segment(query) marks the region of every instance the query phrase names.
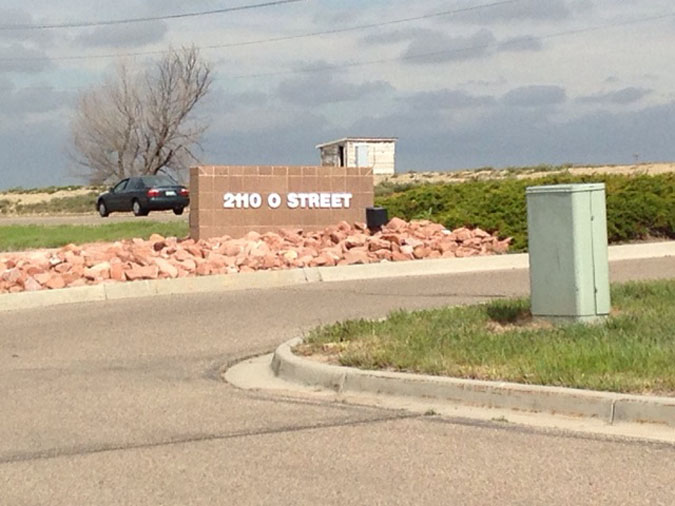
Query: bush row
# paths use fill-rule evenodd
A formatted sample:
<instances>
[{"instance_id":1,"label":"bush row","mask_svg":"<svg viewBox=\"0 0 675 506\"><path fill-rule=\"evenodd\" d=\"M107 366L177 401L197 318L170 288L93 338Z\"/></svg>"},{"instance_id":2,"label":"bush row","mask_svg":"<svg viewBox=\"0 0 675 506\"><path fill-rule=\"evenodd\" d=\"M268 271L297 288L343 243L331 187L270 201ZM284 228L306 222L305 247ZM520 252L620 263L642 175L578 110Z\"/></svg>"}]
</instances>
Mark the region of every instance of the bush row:
<instances>
[{"instance_id":1,"label":"bush row","mask_svg":"<svg viewBox=\"0 0 675 506\"><path fill-rule=\"evenodd\" d=\"M376 204L387 208L390 217L395 216L405 219L429 219L443 224L451 229L463 226L482 228L501 237L513 237L512 248L523 252L527 247L526 187L553 184L601 182L606 184L608 239L612 243L644 239L649 237L666 238L675 238L675 172L661 175L598 175L578 176L563 174L534 179L507 179L496 181L475 181L459 183L419 185L391 195L376 197Z\"/></svg>"}]
</instances>

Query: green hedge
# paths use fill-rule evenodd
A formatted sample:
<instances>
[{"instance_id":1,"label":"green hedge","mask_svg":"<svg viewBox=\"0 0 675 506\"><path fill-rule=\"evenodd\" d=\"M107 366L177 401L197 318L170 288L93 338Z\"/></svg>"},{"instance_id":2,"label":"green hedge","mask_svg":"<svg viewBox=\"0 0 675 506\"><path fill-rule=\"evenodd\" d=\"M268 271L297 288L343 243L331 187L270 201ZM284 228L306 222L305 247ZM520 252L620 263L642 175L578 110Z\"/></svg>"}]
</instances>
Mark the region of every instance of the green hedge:
<instances>
[{"instance_id":1,"label":"green hedge","mask_svg":"<svg viewBox=\"0 0 675 506\"><path fill-rule=\"evenodd\" d=\"M527 250L527 224L525 190L530 186L566 183L605 182L607 190L607 204L608 238L611 243L644 239L650 237L675 238L675 172L655 176L643 175L628 176L614 175L593 175L589 176L557 175L534 179L510 179L490 181L477 181L449 184L429 184L417 186L395 194L376 198L376 204L388 208L390 217L397 216L406 219L429 219L443 224L451 229L463 226L480 227L491 232L496 232L502 237L513 237L512 249L518 251Z\"/></svg>"}]
</instances>

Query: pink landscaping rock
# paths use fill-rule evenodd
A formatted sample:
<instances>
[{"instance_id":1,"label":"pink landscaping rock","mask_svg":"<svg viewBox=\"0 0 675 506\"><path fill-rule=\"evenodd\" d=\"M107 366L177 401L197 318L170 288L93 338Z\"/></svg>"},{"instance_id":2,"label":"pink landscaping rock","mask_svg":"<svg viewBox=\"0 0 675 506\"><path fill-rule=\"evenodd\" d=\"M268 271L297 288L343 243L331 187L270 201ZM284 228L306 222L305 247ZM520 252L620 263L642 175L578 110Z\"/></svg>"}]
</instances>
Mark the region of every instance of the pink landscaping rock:
<instances>
[{"instance_id":1,"label":"pink landscaping rock","mask_svg":"<svg viewBox=\"0 0 675 506\"><path fill-rule=\"evenodd\" d=\"M1 279L11 286L19 285L23 286L23 282L25 277L19 269L15 267L16 268L11 268L2 273Z\"/></svg>"},{"instance_id":2,"label":"pink landscaping rock","mask_svg":"<svg viewBox=\"0 0 675 506\"><path fill-rule=\"evenodd\" d=\"M235 241L229 241L221 245L218 252L226 256L235 257L240 253L242 249L242 245Z\"/></svg>"},{"instance_id":3,"label":"pink landscaping rock","mask_svg":"<svg viewBox=\"0 0 675 506\"><path fill-rule=\"evenodd\" d=\"M469 229L463 227L452 231L453 234L455 238L458 242L462 242L473 238L473 234L472 233Z\"/></svg>"},{"instance_id":4,"label":"pink landscaping rock","mask_svg":"<svg viewBox=\"0 0 675 506\"><path fill-rule=\"evenodd\" d=\"M124 281L125 278L124 273L124 267L121 261L113 262L111 259L110 279L117 281Z\"/></svg>"},{"instance_id":5,"label":"pink landscaping rock","mask_svg":"<svg viewBox=\"0 0 675 506\"><path fill-rule=\"evenodd\" d=\"M369 236L361 233L357 233L346 238L344 242L348 250L353 248L365 246L369 240Z\"/></svg>"},{"instance_id":6,"label":"pink landscaping rock","mask_svg":"<svg viewBox=\"0 0 675 506\"><path fill-rule=\"evenodd\" d=\"M200 276L205 276L211 274L211 266L207 263L203 263L196 267L196 274Z\"/></svg>"},{"instance_id":7,"label":"pink landscaping rock","mask_svg":"<svg viewBox=\"0 0 675 506\"><path fill-rule=\"evenodd\" d=\"M189 245L185 248L189 254L190 253L193 257L203 258L203 249L197 245L195 244L193 245Z\"/></svg>"},{"instance_id":8,"label":"pink landscaping rock","mask_svg":"<svg viewBox=\"0 0 675 506\"><path fill-rule=\"evenodd\" d=\"M132 265L131 268L125 271L125 275L128 281L132 281L146 279L157 279L159 272L157 265L149 266Z\"/></svg>"},{"instance_id":9,"label":"pink landscaping rock","mask_svg":"<svg viewBox=\"0 0 675 506\"><path fill-rule=\"evenodd\" d=\"M258 232L252 231L251 231L244 236L244 240L252 242L256 242L260 240L262 236Z\"/></svg>"},{"instance_id":10,"label":"pink landscaping rock","mask_svg":"<svg viewBox=\"0 0 675 506\"><path fill-rule=\"evenodd\" d=\"M43 285L48 289L60 289L65 288L67 283L62 276L56 274L52 274L49 278Z\"/></svg>"},{"instance_id":11,"label":"pink landscaping rock","mask_svg":"<svg viewBox=\"0 0 675 506\"><path fill-rule=\"evenodd\" d=\"M164 275L165 277L174 278L178 278L178 268L171 263L167 260L160 258L155 259L155 265L159 268L159 273Z\"/></svg>"},{"instance_id":12,"label":"pink landscaping rock","mask_svg":"<svg viewBox=\"0 0 675 506\"><path fill-rule=\"evenodd\" d=\"M107 262L103 262L84 269L84 278L91 280L102 280L110 278L110 264Z\"/></svg>"},{"instance_id":13,"label":"pink landscaping rock","mask_svg":"<svg viewBox=\"0 0 675 506\"><path fill-rule=\"evenodd\" d=\"M338 262L338 265L343 265L366 264L371 263L371 260L366 251L353 249L346 253L344 259Z\"/></svg>"},{"instance_id":14,"label":"pink landscaping rock","mask_svg":"<svg viewBox=\"0 0 675 506\"><path fill-rule=\"evenodd\" d=\"M502 240L481 229L472 230L462 227L450 232L441 225L425 220L408 222L394 217L380 232L370 233L364 223L350 224L344 221L321 231L306 233L301 229L288 229L262 234L251 232L241 239L232 239L227 236L205 240L166 238L154 233L149 240L134 239L105 244L69 245L59 249L17 253L0 254L0 293L44 289L54 289L100 283L110 280L118 282L129 280L185 277L292 268L360 264L389 261L408 261L413 259L462 257L502 253L508 250L511 238Z\"/></svg>"},{"instance_id":15,"label":"pink landscaping rock","mask_svg":"<svg viewBox=\"0 0 675 506\"><path fill-rule=\"evenodd\" d=\"M31 278L30 276L25 279L24 284L24 290L27 291L35 291L42 290L42 285L36 280L32 277Z\"/></svg>"},{"instance_id":16,"label":"pink landscaping rock","mask_svg":"<svg viewBox=\"0 0 675 506\"><path fill-rule=\"evenodd\" d=\"M412 258L413 254L414 254L414 250L413 246L407 244L400 247L399 251L403 254L408 256L408 258Z\"/></svg>"},{"instance_id":17,"label":"pink landscaping rock","mask_svg":"<svg viewBox=\"0 0 675 506\"><path fill-rule=\"evenodd\" d=\"M397 217L394 217L388 222L384 228L384 229L392 231L398 231L408 227L408 222Z\"/></svg>"}]
</instances>

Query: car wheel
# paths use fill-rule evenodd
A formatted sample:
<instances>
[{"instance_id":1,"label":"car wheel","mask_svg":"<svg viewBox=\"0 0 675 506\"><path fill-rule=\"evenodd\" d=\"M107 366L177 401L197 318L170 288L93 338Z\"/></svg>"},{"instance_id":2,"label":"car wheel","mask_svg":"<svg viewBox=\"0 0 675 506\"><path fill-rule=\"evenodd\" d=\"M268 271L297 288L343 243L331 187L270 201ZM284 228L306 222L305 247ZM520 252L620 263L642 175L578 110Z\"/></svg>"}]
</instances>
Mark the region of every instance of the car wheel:
<instances>
[{"instance_id":1,"label":"car wheel","mask_svg":"<svg viewBox=\"0 0 675 506\"><path fill-rule=\"evenodd\" d=\"M107 217L109 214L109 212L106 205L104 201L100 200L98 204L98 211L101 217Z\"/></svg>"},{"instance_id":2,"label":"car wheel","mask_svg":"<svg viewBox=\"0 0 675 506\"><path fill-rule=\"evenodd\" d=\"M134 199L132 203L132 210L134 215L137 216L144 216L148 214L148 212L144 210L140 203L137 199Z\"/></svg>"},{"instance_id":3,"label":"car wheel","mask_svg":"<svg viewBox=\"0 0 675 506\"><path fill-rule=\"evenodd\" d=\"M175 215L182 215L184 210L185 209L181 207L179 208L174 208L173 211Z\"/></svg>"}]
</instances>

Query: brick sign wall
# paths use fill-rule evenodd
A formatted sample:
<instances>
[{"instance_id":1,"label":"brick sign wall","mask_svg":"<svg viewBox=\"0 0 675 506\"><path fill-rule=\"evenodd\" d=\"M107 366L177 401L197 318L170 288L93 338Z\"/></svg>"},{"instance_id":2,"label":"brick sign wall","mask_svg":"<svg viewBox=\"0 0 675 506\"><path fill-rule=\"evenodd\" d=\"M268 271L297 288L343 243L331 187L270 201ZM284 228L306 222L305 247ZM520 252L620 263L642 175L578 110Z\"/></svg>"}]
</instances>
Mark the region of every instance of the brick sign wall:
<instances>
[{"instance_id":1,"label":"brick sign wall","mask_svg":"<svg viewBox=\"0 0 675 506\"><path fill-rule=\"evenodd\" d=\"M365 222L365 208L374 204L372 168L353 168L301 166L201 166L192 168L190 172L190 231L192 239L200 239L228 235L235 238L240 237L253 230L262 233L287 228L301 228L308 231L324 228L344 220L350 222Z\"/></svg>"}]
</instances>

